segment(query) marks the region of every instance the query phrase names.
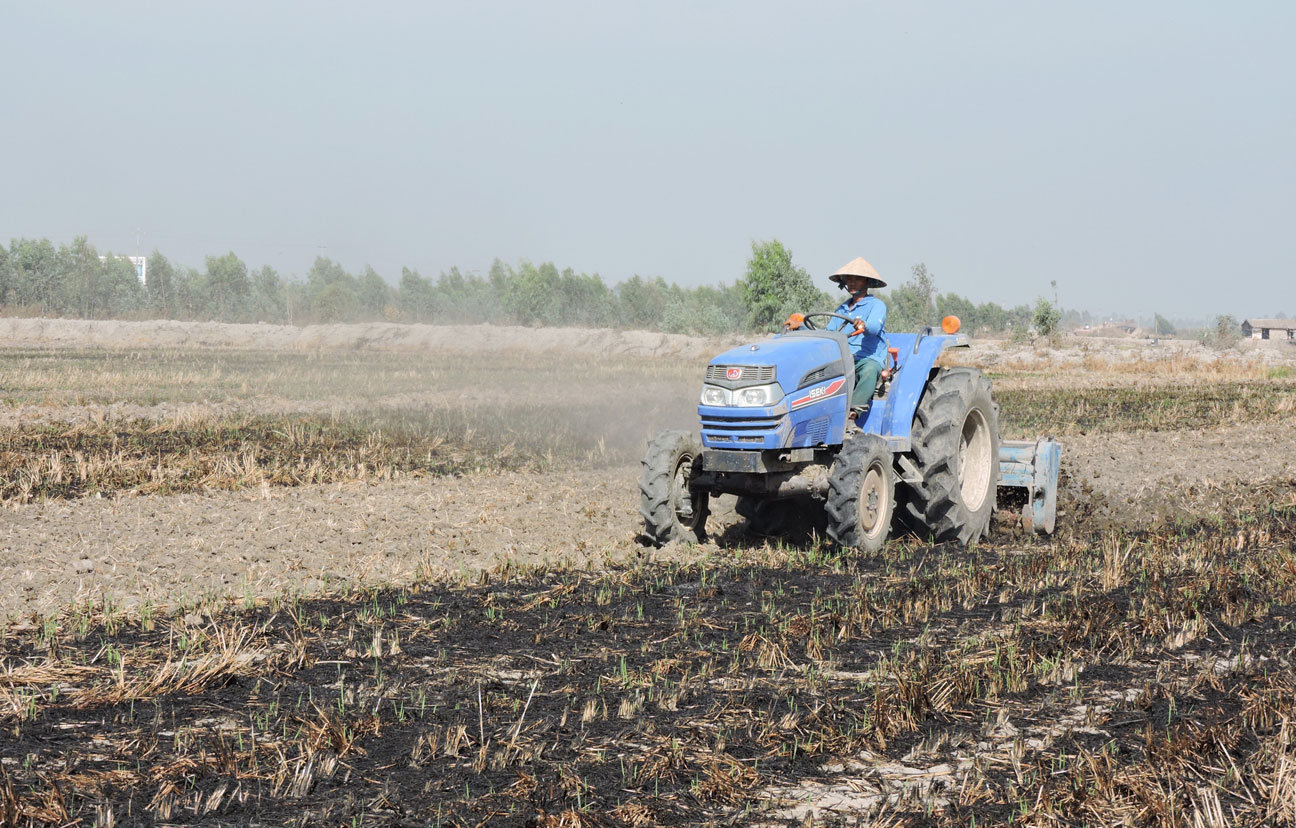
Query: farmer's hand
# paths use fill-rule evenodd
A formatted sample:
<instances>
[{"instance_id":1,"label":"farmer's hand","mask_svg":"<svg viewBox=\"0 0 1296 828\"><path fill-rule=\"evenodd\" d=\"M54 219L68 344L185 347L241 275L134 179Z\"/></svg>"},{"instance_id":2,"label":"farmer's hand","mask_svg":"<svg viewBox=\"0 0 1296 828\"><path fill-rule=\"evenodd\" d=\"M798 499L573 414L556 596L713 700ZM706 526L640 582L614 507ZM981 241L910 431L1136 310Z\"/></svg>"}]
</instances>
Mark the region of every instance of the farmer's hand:
<instances>
[{"instance_id":1,"label":"farmer's hand","mask_svg":"<svg viewBox=\"0 0 1296 828\"><path fill-rule=\"evenodd\" d=\"M852 335L857 335L865 332L866 330L865 322L857 317L853 319L854 327L854 331Z\"/></svg>"}]
</instances>

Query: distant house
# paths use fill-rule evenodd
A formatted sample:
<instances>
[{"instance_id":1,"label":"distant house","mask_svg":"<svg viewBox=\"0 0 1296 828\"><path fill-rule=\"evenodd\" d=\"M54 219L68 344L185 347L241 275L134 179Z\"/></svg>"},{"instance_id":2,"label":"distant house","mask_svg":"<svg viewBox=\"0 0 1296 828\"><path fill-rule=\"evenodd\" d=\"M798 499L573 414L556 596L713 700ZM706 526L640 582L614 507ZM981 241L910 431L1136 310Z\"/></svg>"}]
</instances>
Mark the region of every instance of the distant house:
<instances>
[{"instance_id":1,"label":"distant house","mask_svg":"<svg viewBox=\"0 0 1296 828\"><path fill-rule=\"evenodd\" d=\"M1248 319L1243 321L1241 326L1244 337L1261 340L1277 339L1291 341L1296 341L1296 319Z\"/></svg>"}]
</instances>

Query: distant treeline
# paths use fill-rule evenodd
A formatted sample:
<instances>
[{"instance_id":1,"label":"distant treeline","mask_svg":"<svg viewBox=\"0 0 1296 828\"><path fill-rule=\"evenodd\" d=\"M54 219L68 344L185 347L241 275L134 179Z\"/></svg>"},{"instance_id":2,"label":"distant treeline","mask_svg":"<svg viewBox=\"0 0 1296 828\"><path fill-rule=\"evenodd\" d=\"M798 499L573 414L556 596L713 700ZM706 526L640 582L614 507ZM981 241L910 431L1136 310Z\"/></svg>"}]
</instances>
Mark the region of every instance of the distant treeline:
<instances>
[{"instance_id":1,"label":"distant treeline","mask_svg":"<svg viewBox=\"0 0 1296 828\"><path fill-rule=\"evenodd\" d=\"M0 309L4 314L99 319L178 319L295 324L376 321L435 323L491 323L548 326L619 327L679 333L712 334L771 329L794 310L832 310L843 296L826 292L802 269L792 264L790 252L777 241L754 243L746 274L734 284L684 288L657 278L634 277L610 286L601 277L523 261L515 267L496 260L485 275L461 273L456 267L431 278L404 267L395 286L369 267L355 275L327 257L318 257L303 278L286 278L269 266L252 269L233 252L206 258L204 269L180 266L155 249L147 258L146 283L141 283L133 264L122 257L100 253L82 236L58 247L47 240L16 239L0 250ZM955 313L967 331L1025 331L1043 321L1056 328L1060 315L1046 300L1008 309L991 302L978 304L955 294L940 294L921 263L906 283L879 293L889 304L888 330L911 330Z\"/></svg>"}]
</instances>

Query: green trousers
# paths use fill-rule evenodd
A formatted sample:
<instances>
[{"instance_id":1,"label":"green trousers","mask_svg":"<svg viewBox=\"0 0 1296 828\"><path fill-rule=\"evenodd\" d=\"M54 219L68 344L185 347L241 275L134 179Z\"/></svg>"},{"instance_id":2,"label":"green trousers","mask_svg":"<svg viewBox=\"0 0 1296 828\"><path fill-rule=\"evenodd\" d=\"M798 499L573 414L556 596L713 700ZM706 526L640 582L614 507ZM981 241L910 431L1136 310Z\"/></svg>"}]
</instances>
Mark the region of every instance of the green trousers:
<instances>
[{"instance_id":1,"label":"green trousers","mask_svg":"<svg viewBox=\"0 0 1296 828\"><path fill-rule=\"evenodd\" d=\"M876 391L879 377L882 366L872 359L864 358L856 361L854 366L855 376L855 384L850 403L851 408L867 408Z\"/></svg>"}]
</instances>

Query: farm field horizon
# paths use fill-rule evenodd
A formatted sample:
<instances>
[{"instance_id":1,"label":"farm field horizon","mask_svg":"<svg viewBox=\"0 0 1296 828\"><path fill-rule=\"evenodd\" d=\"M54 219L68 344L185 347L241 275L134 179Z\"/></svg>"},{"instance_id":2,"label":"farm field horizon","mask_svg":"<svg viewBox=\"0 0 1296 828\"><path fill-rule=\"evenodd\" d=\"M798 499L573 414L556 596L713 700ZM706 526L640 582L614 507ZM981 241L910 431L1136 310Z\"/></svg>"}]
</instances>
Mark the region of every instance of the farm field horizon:
<instances>
[{"instance_id":1,"label":"farm field horizon","mask_svg":"<svg viewBox=\"0 0 1296 828\"><path fill-rule=\"evenodd\" d=\"M296 335L267 326L191 326L23 320L0 355L5 404L0 412L0 567L0 824L88 824L638 825L659 824L994 824L1271 824L1294 819L1296 684L1290 679L1296 606L1296 348L1210 352L1188 343L981 344L951 358L983 369L993 379L1004 438L1053 435L1064 443L1058 532L1048 539L1023 533L1005 513L988 541L962 551L900 536L871 557L831 547L812 518L777 538L754 535L722 497L704 543L652 549L638 540L637 460L654 432L692 427L702 367L722 341L604 331L345 326Z\"/></svg>"}]
</instances>

